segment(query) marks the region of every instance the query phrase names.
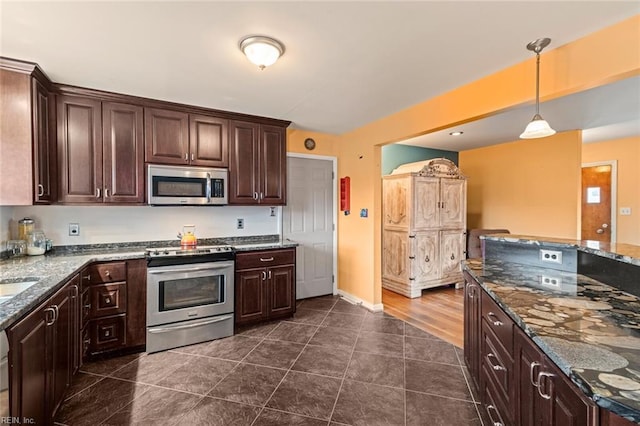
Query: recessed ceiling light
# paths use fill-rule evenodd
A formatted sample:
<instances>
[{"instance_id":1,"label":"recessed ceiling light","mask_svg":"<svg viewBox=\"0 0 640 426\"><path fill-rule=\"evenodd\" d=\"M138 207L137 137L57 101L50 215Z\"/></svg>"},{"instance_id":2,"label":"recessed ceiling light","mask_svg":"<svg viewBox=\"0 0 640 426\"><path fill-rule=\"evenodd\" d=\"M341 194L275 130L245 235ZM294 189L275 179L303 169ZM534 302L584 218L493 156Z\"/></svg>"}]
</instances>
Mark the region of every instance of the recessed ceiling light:
<instances>
[{"instance_id":1,"label":"recessed ceiling light","mask_svg":"<svg viewBox=\"0 0 640 426\"><path fill-rule=\"evenodd\" d=\"M453 131L455 132L450 132L449 135L452 136L458 136L463 134L465 132L461 131Z\"/></svg>"}]
</instances>

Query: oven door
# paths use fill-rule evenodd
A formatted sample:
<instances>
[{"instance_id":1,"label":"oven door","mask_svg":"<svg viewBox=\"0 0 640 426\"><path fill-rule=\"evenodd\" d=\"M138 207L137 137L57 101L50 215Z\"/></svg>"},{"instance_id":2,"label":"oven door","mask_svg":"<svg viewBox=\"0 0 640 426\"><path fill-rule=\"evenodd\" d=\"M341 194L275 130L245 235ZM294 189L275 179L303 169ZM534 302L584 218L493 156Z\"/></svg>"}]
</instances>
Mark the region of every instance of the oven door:
<instances>
[{"instance_id":1,"label":"oven door","mask_svg":"<svg viewBox=\"0 0 640 426\"><path fill-rule=\"evenodd\" d=\"M223 314L233 313L234 305L234 261L219 261L214 262L154 267L149 267L147 277L147 326L166 324Z\"/></svg>"}]
</instances>

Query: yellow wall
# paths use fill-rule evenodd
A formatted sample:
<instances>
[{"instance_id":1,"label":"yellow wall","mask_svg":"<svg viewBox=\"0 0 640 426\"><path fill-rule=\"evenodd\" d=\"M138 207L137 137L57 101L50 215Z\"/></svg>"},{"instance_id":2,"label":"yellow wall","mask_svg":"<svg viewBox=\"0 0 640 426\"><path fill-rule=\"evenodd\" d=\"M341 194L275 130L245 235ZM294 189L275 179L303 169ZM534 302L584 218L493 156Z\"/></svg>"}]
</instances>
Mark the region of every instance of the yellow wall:
<instances>
[{"instance_id":1,"label":"yellow wall","mask_svg":"<svg viewBox=\"0 0 640 426\"><path fill-rule=\"evenodd\" d=\"M583 144L582 149L582 163L588 163L612 160L617 160L618 185L617 190L617 223L616 242L640 245L640 137L627 138L597 143ZM630 207L632 212L631 216L621 216L618 211L622 207Z\"/></svg>"},{"instance_id":2,"label":"yellow wall","mask_svg":"<svg viewBox=\"0 0 640 426\"><path fill-rule=\"evenodd\" d=\"M533 103L532 83L535 78L535 61L531 58L523 62L402 111L371 123L339 137L337 141L339 176L351 176L352 216L339 216L338 231L339 283L341 289L369 303L377 304L381 302L380 258L381 236L381 201L380 146L414 136L427 133L494 114L527 103ZM640 15L631 18L563 46L550 50L542 55L541 82L541 96L544 101L640 74ZM575 208L570 219L558 229L568 229L577 222ZM363 219L355 214L361 208L369 208L369 218Z\"/></svg>"},{"instance_id":3,"label":"yellow wall","mask_svg":"<svg viewBox=\"0 0 640 426\"><path fill-rule=\"evenodd\" d=\"M469 228L505 228L516 234L569 238L577 239L577 211L580 207L581 131L571 131L540 139L523 140L460 152L459 157L459 167L468 178L467 216Z\"/></svg>"},{"instance_id":4,"label":"yellow wall","mask_svg":"<svg viewBox=\"0 0 640 426\"><path fill-rule=\"evenodd\" d=\"M337 144L338 136L326 133L312 132L296 129L287 129L287 152L301 153L313 155L326 156L337 156L337 152L336 148ZM307 150L304 146L304 140L311 137L316 143L315 149L311 151Z\"/></svg>"}]
</instances>

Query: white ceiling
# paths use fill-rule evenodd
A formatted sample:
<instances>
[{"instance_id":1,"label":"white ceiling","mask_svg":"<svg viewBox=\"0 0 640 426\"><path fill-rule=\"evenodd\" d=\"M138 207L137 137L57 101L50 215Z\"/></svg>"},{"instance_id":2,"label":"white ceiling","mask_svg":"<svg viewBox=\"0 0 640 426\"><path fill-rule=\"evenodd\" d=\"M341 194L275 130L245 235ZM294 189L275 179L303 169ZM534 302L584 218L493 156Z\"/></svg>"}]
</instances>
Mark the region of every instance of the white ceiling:
<instances>
[{"instance_id":1,"label":"white ceiling","mask_svg":"<svg viewBox=\"0 0 640 426\"><path fill-rule=\"evenodd\" d=\"M0 4L0 55L37 62L54 81L69 84L232 111L290 120L296 128L340 134L532 57L525 43L540 37L553 38L549 50L639 13L639 1L533 1L311 2L182 2L9 2L2 0ZM252 34L273 36L286 44L286 53L276 65L261 71L247 61L238 48L239 39ZM532 114L530 105L523 113L526 118L518 120L516 136ZM492 125L482 133L491 140L498 140ZM555 127L554 114L544 105L543 114Z\"/></svg>"}]
</instances>

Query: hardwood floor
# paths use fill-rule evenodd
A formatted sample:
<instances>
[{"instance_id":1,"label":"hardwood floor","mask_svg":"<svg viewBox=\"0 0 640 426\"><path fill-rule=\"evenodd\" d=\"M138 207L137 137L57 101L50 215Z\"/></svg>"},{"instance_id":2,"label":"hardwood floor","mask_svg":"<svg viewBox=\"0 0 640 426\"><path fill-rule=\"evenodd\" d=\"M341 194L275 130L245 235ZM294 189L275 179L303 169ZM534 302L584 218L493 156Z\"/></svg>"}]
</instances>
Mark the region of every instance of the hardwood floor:
<instances>
[{"instance_id":1,"label":"hardwood floor","mask_svg":"<svg viewBox=\"0 0 640 426\"><path fill-rule=\"evenodd\" d=\"M464 326L463 317L463 301L464 289L455 289L454 286L424 290L420 298L411 299L383 288L382 299L385 313L401 319L450 343L461 348L463 347Z\"/></svg>"}]
</instances>

